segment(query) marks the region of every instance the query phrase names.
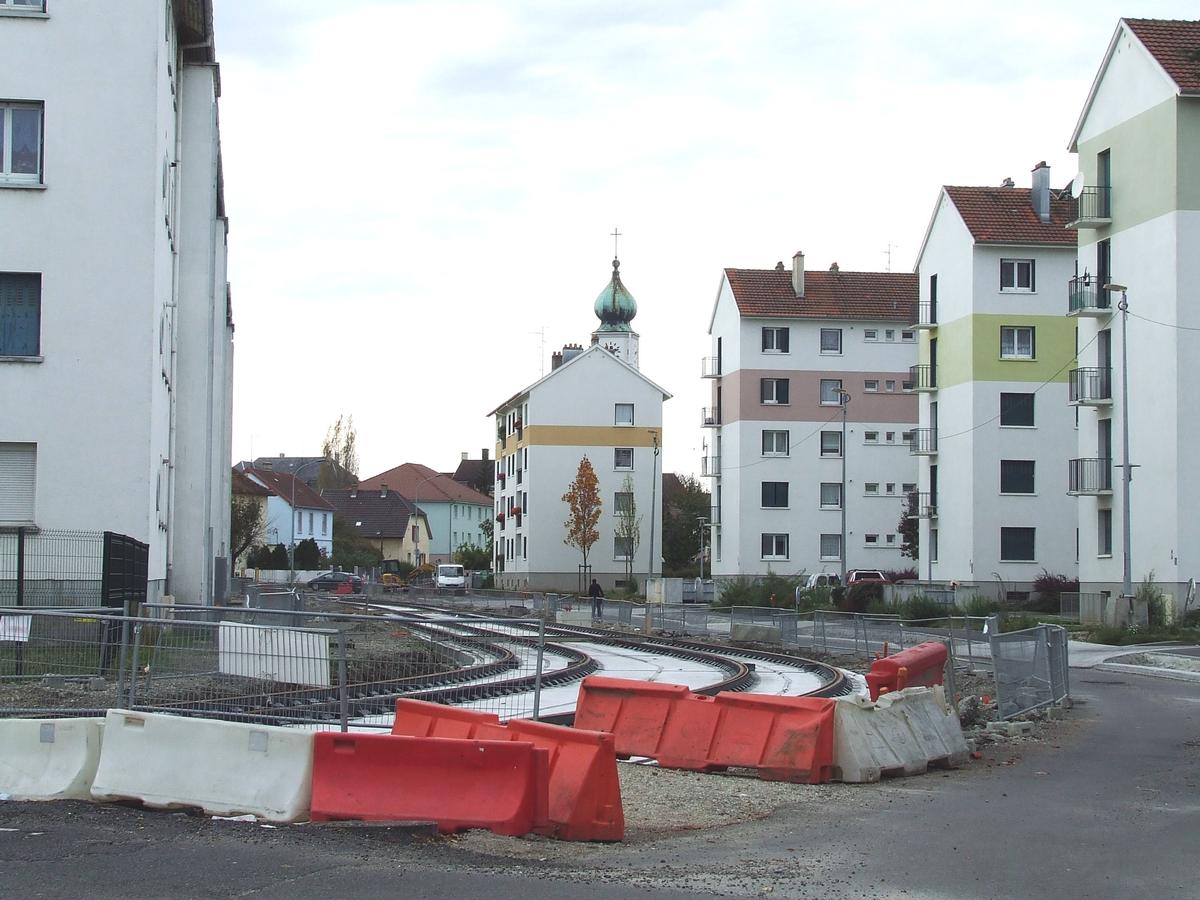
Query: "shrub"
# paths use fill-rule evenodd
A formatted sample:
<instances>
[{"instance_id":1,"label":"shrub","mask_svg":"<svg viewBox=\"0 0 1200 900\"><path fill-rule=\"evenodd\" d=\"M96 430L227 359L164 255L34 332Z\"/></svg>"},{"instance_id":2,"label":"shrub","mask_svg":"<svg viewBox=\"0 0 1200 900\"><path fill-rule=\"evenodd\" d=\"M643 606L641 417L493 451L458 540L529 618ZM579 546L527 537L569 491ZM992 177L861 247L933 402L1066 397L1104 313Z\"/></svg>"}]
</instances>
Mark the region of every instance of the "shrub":
<instances>
[{"instance_id":1,"label":"shrub","mask_svg":"<svg viewBox=\"0 0 1200 900\"><path fill-rule=\"evenodd\" d=\"M289 558L287 550L282 543L278 543L270 552L269 561L269 568L277 570L285 570L289 568Z\"/></svg>"},{"instance_id":2,"label":"shrub","mask_svg":"<svg viewBox=\"0 0 1200 900\"><path fill-rule=\"evenodd\" d=\"M1053 574L1044 569L1035 580L1033 586L1038 598L1030 603L1029 606L1032 611L1058 614L1061 608L1061 593L1066 592L1079 592L1079 580L1062 574Z\"/></svg>"},{"instance_id":3,"label":"shrub","mask_svg":"<svg viewBox=\"0 0 1200 900\"><path fill-rule=\"evenodd\" d=\"M752 579L746 576L739 576L731 580L719 582L717 586L717 595L713 605L717 607L726 608L734 606L753 606L757 605L758 594L757 587Z\"/></svg>"},{"instance_id":4,"label":"shrub","mask_svg":"<svg viewBox=\"0 0 1200 900\"><path fill-rule=\"evenodd\" d=\"M310 538L300 541L297 545L294 552L295 567L300 570L314 570L319 568L321 563L321 553L315 539Z\"/></svg>"},{"instance_id":5,"label":"shrub","mask_svg":"<svg viewBox=\"0 0 1200 900\"><path fill-rule=\"evenodd\" d=\"M956 607L939 602L923 594L916 594L898 605L898 610L903 618L914 620L929 619L936 619L954 615L958 612Z\"/></svg>"},{"instance_id":6,"label":"shrub","mask_svg":"<svg viewBox=\"0 0 1200 900\"><path fill-rule=\"evenodd\" d=\"M999 611L1001 607L999 603L980 594L974 593L961 605L966 616L981 617L990 615L993 613Z\"/></svg>"},{"instance_id":7,"label":"shrub","mask_svg":"<svg viewBox=\"0 0 1200 900\"><path fill-rule=\"evenodd\" d=\"M1168 623L1168 602L1166 593L1155 581L1155 571L1151 570L1143 579L1135 594L1137 600L1145 602L1147 607L1148 623L1150 628L1165 627Z\"/></svg>"},{"instance_id":8,"label":"shrub","mask_svg":"<svg viewBox=\"0 0 1200 900\"><path fill-rule=\"evenodd\" d=\"M848 612L865 612L872 602L883 603L883 585L878 583L862 583L849 586L845 591L841 602L838 608Z\"/></svg>"},{"instance_id":9,"label":"shrub","mask_svg":"<svg viewBox=\"0 0 1200 900\"><path fill-rule=\"evenodd\" d=\"M915 566L910 568L901 570L884 570L882 574L891 582L894 583L901 581L914 581L919 580L919 575Z\"/></svg>"},{"instance_id":10,"label":"shrub","mask_svg":"<svg viewBox=\"0 0 1200 900\"><path fill-rule=\"evenodd\" d=\"M803 590L796 608L801 612L807 612L819 609L829 609L836 608L832 588L824 586Z\"/></svg>"},{"instance_id":11,"label":"shrub","mask_svg":"<svg viewBox=\"0 0 1200 900\"><path fill-rule=\"evenodd\" d=\"M720 583L718 597L713 606L724 608L735 606L764 607L773 606L791 609L795 604L795 592L802 582L802 578L791 578L768 572L767 576L757 582L752 577L742 576Z\"/></svg>"}]
</instances>

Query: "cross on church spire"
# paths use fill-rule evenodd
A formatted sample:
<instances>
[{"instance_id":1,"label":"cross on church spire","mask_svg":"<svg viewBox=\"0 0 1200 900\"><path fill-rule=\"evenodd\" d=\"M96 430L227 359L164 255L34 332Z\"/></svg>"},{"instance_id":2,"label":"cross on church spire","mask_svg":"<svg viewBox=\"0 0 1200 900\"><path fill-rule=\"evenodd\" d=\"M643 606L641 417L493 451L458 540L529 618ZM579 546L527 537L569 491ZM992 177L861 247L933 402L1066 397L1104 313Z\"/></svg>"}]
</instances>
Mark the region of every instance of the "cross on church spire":
<instances>
[{"instance_id":1,"label":"cross on church spire","mask_svg":"<svg viewBox=\"0 0 1200 900\"><path fill-rule=\"evenodd\" d=\"M614 258L619 258L618 248L618 244L619 238L621 234L615 225L614 232L610 235L614 237Z\"/></svg>"}]
</instances>

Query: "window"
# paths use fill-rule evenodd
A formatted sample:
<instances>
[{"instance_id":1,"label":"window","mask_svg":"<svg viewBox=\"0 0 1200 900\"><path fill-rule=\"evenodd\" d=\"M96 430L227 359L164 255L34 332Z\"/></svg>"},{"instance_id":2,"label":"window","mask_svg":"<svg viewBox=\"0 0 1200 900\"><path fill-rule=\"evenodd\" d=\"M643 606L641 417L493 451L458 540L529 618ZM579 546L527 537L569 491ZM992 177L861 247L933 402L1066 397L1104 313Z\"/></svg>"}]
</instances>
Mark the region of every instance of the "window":
<instances>
[{"instance_id":1,"label":"window","mask_svg":"<svg viewBox=\"0 0 1200 900\"><path fill-rule=\"evenodd\" d=\"M820 534L820 558L823 560L841 560L841 534Z\"/></svg>"},{"instance_id":2,"label":"window","mask_svg":"<svg viewBox=\"0 0 1200 900\"><path fill-rule=\"evenodd\" d=\"M788 559L789 539L789 534L771 534L763 533L761 539L762 559Z\"/></svg>"},{"instance_id":3,"label":"window","mask_svg":"<svg viewBox=\"0 0 1200 900\"><path fill-rule=\"evenodd\" d=\"M1097 527L1097 556L1112 556L1112 509L1099 509Z\"/></svg>"},{"instance_id":4,"label":"window","mask_svg":"<svg viewBox=\"0 0 1200 900\"><path fill-rule=\"evenodd\" d=\"M839 405L842 387L842 383L841 379L820 379L820 403L823 405Z\"/></svg>"},{"instance_id":5,"label":"window","mask_svg":"<svg viewBox=\"0 0 1200 900\"><path fill-rule=\"evenodd\" d=\"M1024 562L1030 562L1035 560L1035 527L1001 527L1000 532L1001 551L1000 551L1001 561Z\"/></svg>"},{"instance_id":6,"label":"window","mask_svg":"<svg viewBox=\"0 0 1200 900\"><path fill-rule=\"evenodd\" d=\"M878 341L878 333L877 329L864 329L863 333L865 341Z\"/></svg>"},{"instance_id":7,"label":"window","mask_svg":"<svg viewBox=\"0 0 1200 900\"><path fill-rule=\"evenodd\" d=\"M879 535L877 534L868 533L864 535L864 541L866 546L870 547L877 546L879 542Z\"/></svg>"},{"instance_id":8,"label":"window","mask_svg":"<svg viewBox=\"0 0 1200 900\"><path fill-rule=\"evenodd\" d=\"M6 9L14 9L41 12L45 12L45 0L0 0L0 12Z\"/></svg>"},{"instance_id":9,"label":"window","mask_svg":"<svg viewBox=\"0 0 1200 900\"><path fill-rule=\"evenodd\" d=\"M762 430L762 455L767 456L787 456L789 452L789 432L785 430Z\"/></svg>"},{"instance_id":10,"label":"window","mask_svg":"<svg viewBox=\"0 0 1200 900\"><path fill-rule=\"evenodd\" d=\"M788 508L788 482L769 482L763 481L761 485L761 504L763 508Z\"/></svg>"},{"instance_id":11,"label":"window","mask_svg":"<svg viewBox=\"0 0 1200 900\"><path fill-rule=\"evenodd\" d=\"M617 515L627 515L632 512L634 503L633 498L633 493L629 492L616 492L614 495L614 513Z\"/></svg>"},{"instance_id":12,"label":"window","mask_svg":"<svg viewBox=\"0 0 1200 900\"><path fill-rule=\"evenodd\" d=\"M901 432L901 441L908 444L911 444L915 435L915 430L909 430Z\"/></svg>"},{"instance_id":13,"label":"window","mask_svg":"<svg viewBox=\"0 0 1200 900\"><path fill-rule=\"evenodd\" d=\"M895 545L897 534L891 533L886 536L886 543L889 545Z\"/></svg>"},{"instance_id":14,"label":"window","mask_svg":"<svg viewBox=\"0 0 1200 900\"><path fill-rule=\"evenodd\" d=\"M871 482L864 483L864 493L869 496L877 496L879 493L879 483Z\"/></svg>"},{"instance_id":15,"label":"window","mask_svg":"<svg viewBox=\"0 0 1200 900\"><path fill-rule=\"evenodd\" d=\"M901 487L902 493L907 494L912 493L916 491L917 487L916 483L902 483Z\"/></svg>"},{"instance_id":16,"label":"window","mask_svg":"<svg viewBox=\"0 0 1200 900\"><path fill-rule=\"evenodd\" d=\"M1000 351L1001 358L1008 359L1033 359L1035 355L1035 340L1033 327L1017 326L1001 326Z\"/></svg>"},{"instance_id":17,"label":"window","mask_svg":"<svg viewBox=\"0 0 1200 900\"><path fill-rule=\"evenodd\" d=\"M614 417L616 425L634 425L634 404L630 403L617 403L615 406L615 412Z\"/></svg>"},{"instance_id":18,"label":"window","mask_svg":"<svg viewBox=\"0 0 1200 900\"><path fill-rule=\"evenodd\" d=\"M885 329L885 340L891 342L895 340L895 329Z\"/></svg>"},{"instance_id":19,"label":"window","mask_svg":"<svg viewBox=\"0 0 1200 900\"><path fill-rule=\"evenodd\" d=\"M629 559L632 555L632 538L628 536L622 536L618 535L614 537L614 559Z\"/></svg>"},{"instance_id":20,"label":"window","mask_svg":"<svg viewBox=\"0 0 1200 900\"><path fill-rule=\"evenodd\" d=\"M0 273L0 356L17 357L36 357L40 355L40 309L41 275L33 273Z\"/></svg>"},{"instance_id":21,"label":"window","mask_svg":"<svg viewBox=\"0 0 1200 900\"><path fill-rule=\"evenodd\" d=\"M916 338L915 332L911 330L905 330L901 332L901 340L905 342L915 342Z\"/></svg>"},{"instance_id":22,"label":"window","mask_svg":"<svg viewBox=\"0 0 1200 900\"><path fill-rule=\"evenodd\" d=\"M37 450L37 445L32 443L0 443L0 523L7 525L25 525L34 523Z\"/></svg>"},{"instance_id":23,"label":"window","mask_svg":"<svg viewBox=\"0 0 1200 900\"><path fill-rule=\"evenodd\" d=\"M1035 291L1034 270L1034 259L1000 259L1000 291L1005 292L1023 292L1028 293Z\"/></svg>"},{"instance_id":24,"label":"window","mask_svg":"<svg viewBox=\"0 0 1200 900\"><path fill-rule=\"evenodd\" d=\"M885 438L886 442L891 443L895 442L895 431L889 431L885 433Z\"/></svg>"},{"instance_id":25,"label":"window","mask_svg":"<svg viewBox=\"0 0 1200 900\"><path fill-rule=\"evenodd\" d=\"M1033 427L1035 423L1034 415L1035 405L1035 395L1031 393L1011 393L1001 392L1000 397L1000 425L1008 427Z\"/></svg>"},{"instance_id":26,"label":"window","mask_svg":"<svg viewBox=\"0 0 1200 900\"><path fill-rule=\"evenodd\" d=\"M864 381L864 392L877 392L879 389L879 381L874 379Z\"/></svg>"},{"instance_id":27,"label":"window","mask_svg":"<svg viewBox=\"0 0 1200 900\"><path fill-rule=\"evenodd\" d=\"M1000 494L1034 494L1034 478L1035 460L1000 460Z\"/></svg>"},{"instance_id":28,"label":"window","mask_svg":"<svg viewBox=\"0 0 1200 900\"><path fill-rule=\"evenodd\" d=\"M309 512L308 517L308 533L311 535L315 533L314 528L314 513Z\"/></svg>"},{"instance_id":29,"label":"window","mask_svg":"<svg viewBox=\"0 0 1200 900\"><path fill-rule=\"evenodd\" d=\"M765 405L783 405L789 403L789 380L777 378L762 378L760 382L760 402Z\"/></svg>"},{"instance_id":30,"label":"window","mask_svg":"<svg viewBox=\"0 0 1200 900\"><path fill-rule=\"evenodd\" d=\"M633 448L614 448L614 468L617 470L632 470L634 465L634 452Z\"/></svg>"},{"instance_id":31,"label":"window","mask_svg":"<svg viewBox=\"0 0 1200 900\"><path fill-rule=\"evenodd\" d=\"M886 391L890 392L894 392L896 389L896 381L891 379L887 379L885 385Z\"/></svg>"},{"instance_id":32,"label":"window","mask_svg":"<svg viewBox=\"0 0 1200 900\"><path fill-rule=\"evenodd\" d=\"M864 434L864 443L878 443L879 437L879 431L866 431Z\"/></svg>"},{"instance_id":33,"label":"window","mask_svg":"<svg viewBox=\"0 0 1200 900\"><path fill-rule=\"evenodd\" d=\"M842 330L834 328L822 328L820 331L820 352L824 354L842 354Z\"/></svg>"},{"instance_id":34,"label":"window","mask_svg":"<svg viewBox=\"0 0 1200 900\"><path fill-rule=\"evenodd\" d=\"M842 453L841 433L838 431L822 431L820 438L821 442L820 447L820 453L822 457L840 457Z\"/></svg>"},{"instance_id":35,"label":"window","mask_svg":"<svg viewBox=\"0 0 1200 900\"><path fill-rule=\"evenodd\" d=\"M41 182L42 168L42 133L43 109L41 103L0 102L0 184L37 184Z\"/></svg>"},{"instance_id":36,"label":"window","mask_svg":"<svg viewBox=\"0 0 1200 900\"><path fill-rule=\"evenodd\" d=\"M296 520L295 529L297 533L301 533L303 529L303 515L301 511L296 511L295 516Z\"/></svg>"},{"instance_id":37,"label":"window","mask_svg":"<svg viewBox=\"0 0 1200 900\"><path fill-rule=\"evenodd\" d=\"M896 491L896 483L885 483L885 493L889 495L894 495Z\"/></svg>"},{"instance_id":38,"label":"window","mask_svg":"<svg viewBox=\"0 0 1200 900\"><path fill-rule=\"evenodd\" d=\"M767 353L789 353L789 327L762 327L762 352Z\"/></svg>"},{"instance_id":39,"label":"window","mask_svg":"<svg viewBox=\"0 0 1200 900\"><path fill-rule=\"evenodd\" d=\"M930 562L938 562L938 538L939 530L935 528L930 528Z\"/></svg>"},{"instance_id":40,"label":"window","mask_svg":"<svg viewBox=\"0 0 1200 900\"><path fill-rule=\"evenodd\" d=\"M829 482L820 484L820 507L828 509L840 509L842 504L842 499L841 484L837 482Z\"/></svg>"},{"instance_id":41,"label":"window","mask_svg":"<svg viewBox=\"0 0 1200 900\"><path fill-rule=\"evenodd\" d=\"M913 390L914 386L913 382L909 380L904 380L906 381L902 381L901 390L910 392Z\"/></svg>"}]
</instances>

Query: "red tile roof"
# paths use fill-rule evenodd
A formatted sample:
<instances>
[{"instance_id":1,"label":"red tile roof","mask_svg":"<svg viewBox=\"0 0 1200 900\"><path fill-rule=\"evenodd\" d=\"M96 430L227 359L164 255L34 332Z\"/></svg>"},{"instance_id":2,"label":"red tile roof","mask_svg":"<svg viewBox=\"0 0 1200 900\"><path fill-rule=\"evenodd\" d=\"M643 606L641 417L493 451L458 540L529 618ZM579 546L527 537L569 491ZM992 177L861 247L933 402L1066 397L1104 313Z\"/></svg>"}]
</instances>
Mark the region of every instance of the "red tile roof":
<instances>
[{"instance_id":1,"label":"red tile roof","mask_svg":"<svg viewBox=\"0 0 1200 900\"><path fill-rule=\"evenodd\" d=\"M1146 47L1172 79L1176 82L1183 94L1200 94L1200 21L1141 19L1123 19L1128 27Z\"/></svg>"},{"instance_id":2,"label":"red tile roof","mask_svg":"<svg viewBox=\"0 0 1200 900\"><path fill-rule=\"evenodd\" d=\"M1077 204L1067 191L1051 191L1050 222L1042 222L1032 207L1030 189L1010 187L983 187L945 186L945 190L955 205L976 243L1009 244L1043 244L1075 247L1077 243L1077 233L1064 227L1076 217Z\"/></svg>"},{"instance_id":3,"label":"red tile roof","mask_svg":"<svg viewBox=\"0 0 1200 900\"><path fill-rule=\"evenodd\" d=\"M271 492L236 469L232 469L231 492L236 495L265 496L269 496Z\"/></svg>"},{"instance_id":4,"label":"red tile roof","mask_svg":"<svg viewBox=\"0 0 1200 900\"><path fill-rule=\"evenodd\" d=\"M751 317L876 320L908 323L912 321L918 296L918 280L916 274L836 271L806 271L805 276L805 296L799 299L793 293L791 269L778 267L770 270L725 268L725 273L741 315Z\"/></svg>"},{"instance_id":5,"label":"red tile roof","mask_svg":"<svg viewBox=\"0 0 1200 900\"><path fill-rule=\"evenodd\" d=\"M379 490L386 484L389 489L398 491L406 498L419 502L451 502L486 506L491 507L493 499L455 480L452 476L437 472L422 464L406 463L359 482L358 487L360 491Z\"/></svg>"},{"instance_id":6,"label":"red tile roof","mask_svg":"<svg viewBox=\"0 0 1200 900\"><path fill-rule=\"evenodd\" d=\"M255 477L275 495L286 501L295 508L333 510L333 506L303 481L289 474L252 468L246 470L246 474Z\"/></svg>"}]
</instances>

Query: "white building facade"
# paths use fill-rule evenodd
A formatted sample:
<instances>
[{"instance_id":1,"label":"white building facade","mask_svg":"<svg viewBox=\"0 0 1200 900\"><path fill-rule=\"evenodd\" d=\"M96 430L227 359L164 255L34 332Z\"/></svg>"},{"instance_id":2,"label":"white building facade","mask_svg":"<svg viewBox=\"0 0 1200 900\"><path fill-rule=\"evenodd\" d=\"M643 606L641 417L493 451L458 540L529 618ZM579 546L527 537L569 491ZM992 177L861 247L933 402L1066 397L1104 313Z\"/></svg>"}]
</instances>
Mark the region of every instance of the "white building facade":
<instances>
[{"instance_id":1,"label":"white building facade","mask_svg":"<svg viewBox=\"0 0 1200 900\"><path fill-rule=\"evenodd\" d=\"M997 187L943 187L917 261L921 295L914 327L921 333L920 358L911 378L920 396L920 423L914 450L921 460L918 497L920 573L926 579L967 584L1000 583L1005 594L1018 601L1043 569L1072 578L1076 573L1075 500L1068 493L1069 460L1074 456L1078 411L1071 408L1068 388L1075 355L1075 322L1065 317L1069 284L1075 273L1073 235L1065 226L1074 216L1075 204L1067 191L1051 191L1048 168L1040 162L1033 172L1033 189L1019 189L1009 180Z\"/></svg>"},{"instance_id":2,"label":"white building facade","mask_svg":"<svg viewBox=\"0 0 1200 900\"><path fill-rule=\"evenodd\" d=\"M1200 576L1200 484L1194 460L1200 441L1200 305L1196 301L1196 285L1200 283L1200 75L1200 22L1122 19L1114 33L1071 140L1070 149L1079 154L1078 267L1086 276L1070 306L1079 326L1079 367L1111 374L1111 399L1080 420L1076 458L1092 478L1081 482L1078 509L1081 590L1118 597L1124 592L1123 463L1135 465L1130 491L1130 572L1133 588L1151 573L1182 608L1189 580ZM1104 288L1114 282L1128 288L1127 344L1122 347L1121 292ZM1129 406L1124 407L1121 394L1123 353L1127 354ZM1121 449L1126 415L1130 438L1128 459Z\"/></svg>"},{"instance_id":3,"label":"white building facade","mask_svg":"<svg viewBox=\"0 0 1200 900\"><path fill-rule=\"evenodd\" d=\"M0 108L0 220L13 224L0 244L0 482L0 526L120 532L149 544L149 597L172 593L182 602L209 603L225 594L228 578L233 323L226 274L226 222L223 203L217 112L220 83L212 48L212 19L210 2L170 3L134 0L120 4L0 4L0 51L5 73Z\"/></svg>"},{"instance_id":4,"label":"white building facade","mask_svg":"<svg viewBox=\"0 0 1200 900\"><path fill-rule=\"evenodd\" d=\"M712 571L715 577L843 571L848 568L908 569L913 562L902 555L899 528L906 494L916 490L917 465L908 448L917 419L917 401L907 380L917 355L917 335L911 326L918 291L914 274L841 272L836 265L826 272L805 272L803 254L795 254L792 269L725 269L709 327L713 355L705 360L701 372L712 384L712 402L700 418L709 435L701 473L712 480Z\"/></svg>"},{"instance_id":5,"label":"white building facade","mask_svg":"<svg viewBox=\"0 0 1200 900\"><path fill-rule=\"evenodd\" d=\"M663 402L671 396L639 371L638 336L628 327L637 307L620 280L614 260L614 275L595 305L602 322L588 349L570 348L554 355L551 372L492 411L497 425L494 538L496 585L510 589L587 590L587 579L595 577L607 592L625 585L628 565L639 587L649 575L661 575L662 526L661 455L663 444ZM602 510L585 572L580 549L564 544L569 509L563 499L586 456L596 475ZM618 509L631 509L641 537L634 547L621 536Z\"/></svg>"}]
</instances>

